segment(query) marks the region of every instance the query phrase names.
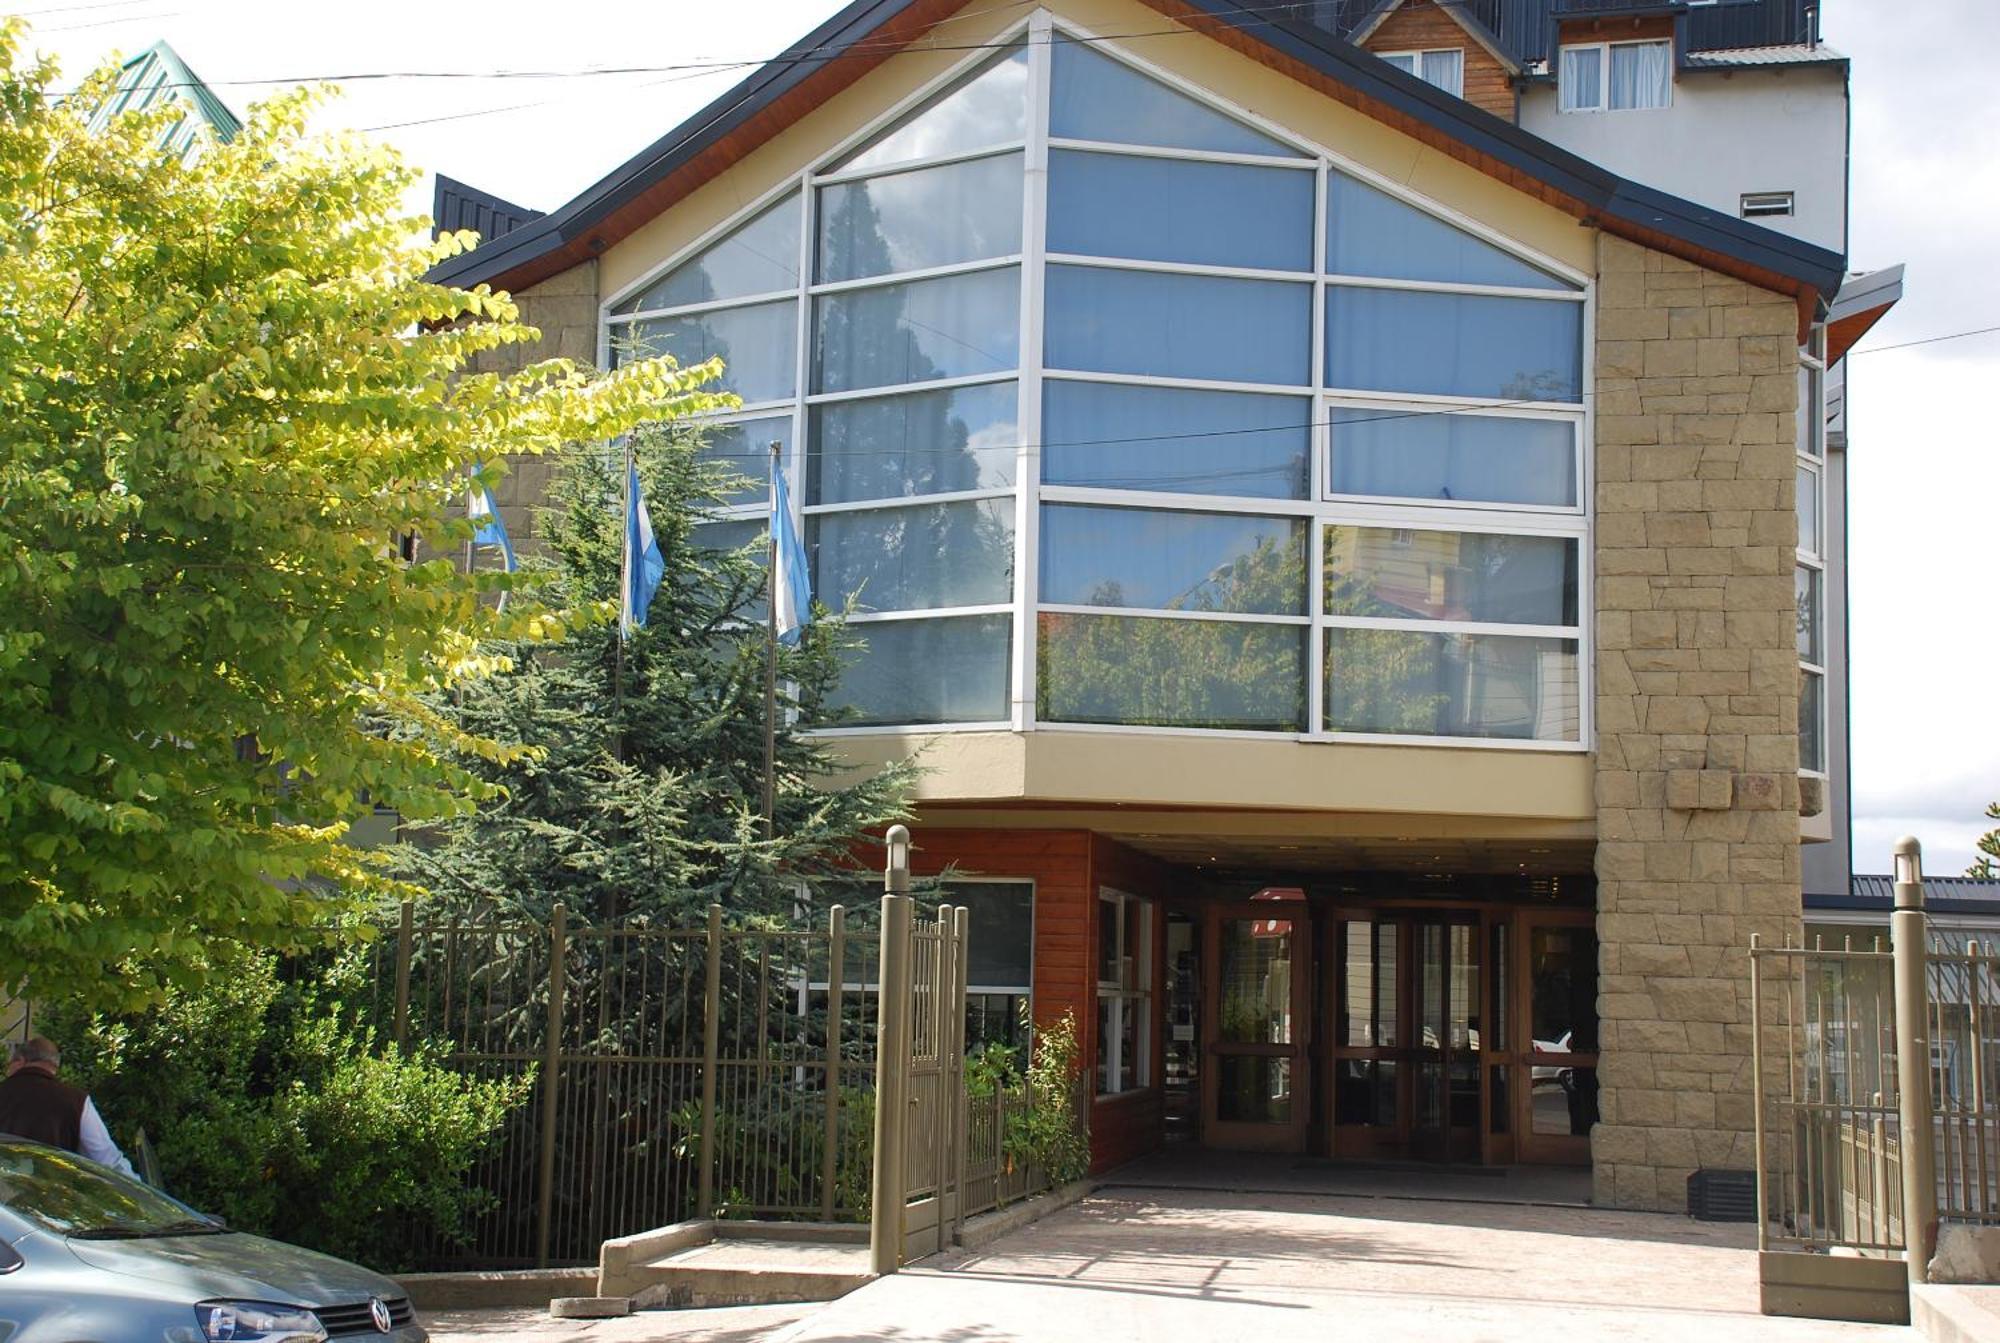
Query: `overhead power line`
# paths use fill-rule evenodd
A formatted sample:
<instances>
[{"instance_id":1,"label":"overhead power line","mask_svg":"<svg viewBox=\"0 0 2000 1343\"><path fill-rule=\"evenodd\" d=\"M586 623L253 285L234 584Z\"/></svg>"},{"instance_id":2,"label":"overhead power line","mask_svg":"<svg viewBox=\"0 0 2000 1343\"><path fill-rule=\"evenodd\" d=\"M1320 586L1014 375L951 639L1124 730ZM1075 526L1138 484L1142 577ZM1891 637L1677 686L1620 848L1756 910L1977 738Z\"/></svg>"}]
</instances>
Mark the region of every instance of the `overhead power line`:
<instances>
[{"instance_id":1,"label":"overhead power line","mask_svg":"<svg viewBox=\"0 0 2000 1343\"><path fill-rule=\"evenodd\" d=\"M813 47L792 48L769 57L689 61L652 65L597 66L574 69L441 70L366 70L306 75L203 80L198 82L208 88L400 80L558 80L755 68L774 63L824 62L906 52L969 52L1014 50L1024 41L1018 36L1004 40L956 43L928 43L918 39L899 41L865 38ZM1209 13L1202 17L1276 15L1249 23L1270 25L1298 17L1302 7L1296 0L1285 3L1245 6ZM1091 35L1063 33L1063 40L1089 44L1154 37L1195 35L1197 30L1186 27ZM1009 0L986 10L952 15L950 21L1027 6L1036 0ZM168 83L160 88L194 87L193 82Z\"/></svg>"},{"instance_id":2,"label":"overhead power line","mask_svg":"<svg viewBox=\"0 0 2000 1343\"><path fill-rule=\"evenodd\" d=\"M1963 339L2000 332L2000 325L1949 333L1887 345L1875 346L1849 351L1846 358Z\"/></svg>"}]
</instances>

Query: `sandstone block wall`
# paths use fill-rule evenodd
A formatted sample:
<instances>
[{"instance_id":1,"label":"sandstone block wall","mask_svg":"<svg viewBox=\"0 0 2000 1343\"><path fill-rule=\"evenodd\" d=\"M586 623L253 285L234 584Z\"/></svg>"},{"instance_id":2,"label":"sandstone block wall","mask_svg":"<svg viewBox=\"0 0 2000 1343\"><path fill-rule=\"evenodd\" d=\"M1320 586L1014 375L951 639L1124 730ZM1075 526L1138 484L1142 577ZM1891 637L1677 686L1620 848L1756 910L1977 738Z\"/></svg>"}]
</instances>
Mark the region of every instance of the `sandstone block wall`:
<instances>
[{"instance_id":1,"label":"sandstone block wall","mask_svg":"<svg viewBox=\"0 0 2000 1343\"><path fill-rule=\"evenodd\" d=\"M541 330L541 341L501 347L477 356L470 367L473 372L511 373L547 358L565 357L590 366L597 362L599 294L597 262L592 259L513 295L522 321ZM495 491L495 501L517 552L534 548L533 510L543 503L558 463L550 458L531 456L509 456L507 476Z\"/></svg>"},{"instance_id":2,"label":"sandstone block wall","mask_svg":"<svg viewBox=\"0 0 2000 1343\"><path fill-rule=\"evenodd\" d=\"M1794 632L1796 313L1792 300L1607 235L1600 240L1595 393L1596 765L1601 1117L1592 1139L1597 1202L1626 1208L1684 1208L1686 1177L1696 1169L1753 1167L1747 944L1754 932L1770 941L1801 932L1796 648Z\"/></svg>"}]
</instances>

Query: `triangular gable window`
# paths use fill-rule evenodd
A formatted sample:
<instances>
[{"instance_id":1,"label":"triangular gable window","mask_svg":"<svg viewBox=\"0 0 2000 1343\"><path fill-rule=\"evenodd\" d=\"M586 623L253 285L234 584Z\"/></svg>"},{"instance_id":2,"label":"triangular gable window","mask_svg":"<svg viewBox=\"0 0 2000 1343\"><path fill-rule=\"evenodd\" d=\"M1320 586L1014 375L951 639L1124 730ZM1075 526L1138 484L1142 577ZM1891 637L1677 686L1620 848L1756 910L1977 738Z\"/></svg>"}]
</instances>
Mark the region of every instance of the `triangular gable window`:
<instances>
[{"instance_id":1,"label":"triangular gable window","mask_svg":"<svg viewBox=\"0 0 2000 1343\"><path fill-rule=\"evenodd\" d=\"M717 242L611 309L616 314L655 310L794 290L798 283L800 205L795 193L772 205Z\"/></svg>"},{"instance_id":2,"label":"triangular gable window","mask_svg":"<svg viewBox=\"0 0 2000 1343\"><path fill-rule=\"evenodd\" d=\"M1305 157L1299 151L1074 40L1058 37L1054 44L1049 133L1058 138L1213 152Z\"/></svg>"},{"instance_id":3,"label":"triangular gable window","mask_svg":"<svg viewBox=\"0 0 2000 1343\"><path fill-rule=\"evenodd\" d=\"M941 157L1026 140L1028 63L1025 45L1016 47L924 105L830 171L844 172Z\"/></svg>"},{"instance_id":4,"label":"triangular gable window","mask_svg":"<svg viewBox=\"0 0 2000 1343\"><path fill-rule=\"evenodd\" d=\"M1329 178L1327 270L1342 275L1572 291L1579 288L1490 243L1349 176L1335 172Z\"/></svg>"}]
</instances>

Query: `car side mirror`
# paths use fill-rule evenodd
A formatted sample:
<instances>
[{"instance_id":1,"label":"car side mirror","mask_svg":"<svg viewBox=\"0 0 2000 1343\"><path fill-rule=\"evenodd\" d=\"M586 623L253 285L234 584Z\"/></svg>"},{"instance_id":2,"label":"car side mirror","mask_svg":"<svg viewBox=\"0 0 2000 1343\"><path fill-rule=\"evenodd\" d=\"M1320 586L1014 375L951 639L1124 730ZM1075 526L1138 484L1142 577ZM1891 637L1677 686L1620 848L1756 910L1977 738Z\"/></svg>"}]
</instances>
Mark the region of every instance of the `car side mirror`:
<instances>
[{"instance_id":1,"label":"car side mirror","mask_svg":"<svg viewBox=\"0 0 2000 1343\"><path fill-rule=\"evenodd\" d=\"M0 1243L0 1275L10 1273L22 1267L24 1263L23 1259L13 1247L4 1243Z\"/></svg>"}]
</instances>

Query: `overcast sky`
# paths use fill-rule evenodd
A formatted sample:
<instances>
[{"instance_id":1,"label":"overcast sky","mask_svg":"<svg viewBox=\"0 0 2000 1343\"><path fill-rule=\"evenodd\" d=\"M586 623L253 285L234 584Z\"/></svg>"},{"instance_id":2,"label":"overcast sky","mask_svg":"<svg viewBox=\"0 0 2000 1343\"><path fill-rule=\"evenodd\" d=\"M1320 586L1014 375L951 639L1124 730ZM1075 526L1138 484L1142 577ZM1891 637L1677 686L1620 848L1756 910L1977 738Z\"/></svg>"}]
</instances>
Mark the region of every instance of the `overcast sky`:
<instances>
[{"instance_id":1,"label":"overcast sky","mask_svg":"<svg viewBox=\"0 0 2000 1343\"><path fill-rule=\"evenodd\" d=\"M111 47L134 51L163 36L239 112L279 80L395 72L396 78L349 79L328 124L378 129L412 161L537 208L552 209L742 78L745 68L711 68L775 55L839 7L837 0L608 0L575 9L548 1L492 0L459 5L377 0L272 5L269 0L14 0L38 27L32 42L78 72ZM1855 868L1887 872L1889 843L1906 831L1925 841L1928 871L1956 873L1970 861L1986 803L2000 799L2000 621L1995 618L2000 562L2000 463L1991 405L2000 384L2000 334L1856 357L1850 367L1851 519ZM2000 202L1993 135L2000 129L2000 89L1987 64L2000 32L2000 9L1989 0L1922 0L1926 22L1909 23L1910 6L1883 0L1826 0L1825 40L1853 58L1853 268L1907 263L1906 298L1863 344L1864 349L2000 324L2000 280L1992 259ZM577 71L637 65L649 73L557 78L416 78L410 72Z\"/></svg>"}]
</instances>

